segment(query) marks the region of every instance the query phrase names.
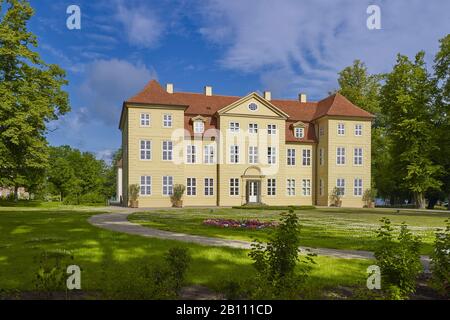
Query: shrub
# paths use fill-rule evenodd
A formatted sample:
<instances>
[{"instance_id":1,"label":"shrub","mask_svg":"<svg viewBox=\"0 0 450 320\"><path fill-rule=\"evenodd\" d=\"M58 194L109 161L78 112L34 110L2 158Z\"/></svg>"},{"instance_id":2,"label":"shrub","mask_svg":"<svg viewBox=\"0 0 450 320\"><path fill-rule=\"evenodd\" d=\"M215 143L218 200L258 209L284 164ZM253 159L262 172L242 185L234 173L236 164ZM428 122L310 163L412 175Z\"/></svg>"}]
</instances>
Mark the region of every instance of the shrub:
<instances>
[{"instance_id":1,"label":"shrub","mask_svg":"<svg viewBox=\"0 0 450 320\"><path fill-rule=\"evenodd\" d=\"M178 292L185 280L185 276L191 260L191 258L188 252L188 249L184 248L175 247L170 249L169 250L165 257L165 261L167 265L167 270L168 276L173 282L173 286L174 290Z\"/></svg>"},{"instance_id":2,"label":"shrub","mask_svg":"<svg viewBox=\"0 0 450 320\"><path fill-rule=\"evenodd\" d=\"M372 189L366 189L363 194L362 199L365 204L365 207L371 207L375 199L377 191L375 189L371 188Z\"/></svg>"},{"instance_id":3,"label":"shrub","mask_svg":"<svg viewBox=\"0 0 450 320\"><path fill-rule=\"evenodd\" d=\"M137 201L137 200L139 196L140 188L138 184L132 184L130 185L129 186L129 196L131 201Z\"/></svg>"},{"instance_id":4,"label":"shrub","mask_svg":"<svg viewBox=\"0 0 450 320\"><path fill-rule=\"evenodd\" d=\"M431 268L432 272L431 285L439 291L443 295L447 297L450 296L450 220L446 220L446 228L442 231L436 233L433 252L431 256Z\"/></svg>"},{"instance_id":5,"label":"shrub","mask_svg":"<svg viewBox=\"0 0 450 320\"><path fill-rule=\"evenodd\" d=\"M417 278L423 270L422 263L421 265L419 252L420 246L420 238L413 235L404 223L401 225L399 234L395 241L394 234L394 229L391 225L390 219L382 218L381 221L383 224L377 231L378 244L374 254L381 271L382 283L382 289L388 299L406 299L411 294L415 292Z\"/></svg>"},{"instance_id":6,"label":"shrub","mask_svg":"<svg viewBox=\"0 0 450 320\"><path fill-rule=\"evenodd\" d=\"M178 204L181 200L185 190L185 186L181 184L175 184L173 188L173 193L170 198L172 203L174 206L178 206Z\"/></svg>"},{"instance_id":7,"label":"shrub","mask_svg":"<svg viewBox=\"0 0 450 320\"><path fill-rule=\"evenodd\" d=\"M280 206L259 205L244 205L242 206L234 206L231 208L236 209L259 210L309 210L316 209L316 207L315 206L307 205L300 205Z\"/></svg>"},{"instance_id":8,"label":"shrub","mask_svg":"<svg viewBox=\"0 0 450 320\"><path fill-rule=\"evenodd\" d=\"M332 206L340 207L341 205L341 196L338 188L336 187L334 187L329 197L331 203L331 207Z\"/></svg>"},{"instance_id":9,"label":"shrub","mask_svg":"<svg viewBox=\"0 0 450 320\"><path fill-rule=\"evenodd\" d=\"M304 259L300 259L299 254L299 249L300 241L299 234L300 228L297 215L291 210L289 213L282 213L279 225L265 246L257 240L252 244L252 248L249 254L257 273L253 297L259 299L285 299L296 298L298 294L298 288L306 279L311 269L311 263L314 263L312 254L308 254ZM300 265L296 264L301 261Z\"/></svg>"}]
</instances>

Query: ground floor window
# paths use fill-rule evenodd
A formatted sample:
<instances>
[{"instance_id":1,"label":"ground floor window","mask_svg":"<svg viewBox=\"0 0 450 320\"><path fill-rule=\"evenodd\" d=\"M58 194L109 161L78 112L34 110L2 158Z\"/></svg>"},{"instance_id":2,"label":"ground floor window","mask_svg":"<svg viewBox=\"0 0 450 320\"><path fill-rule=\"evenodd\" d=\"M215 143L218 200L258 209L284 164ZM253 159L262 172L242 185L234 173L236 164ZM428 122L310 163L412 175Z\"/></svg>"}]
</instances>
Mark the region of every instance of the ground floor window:
<instances>
[{"instance_id":1,"label":"ground floor window","mask_svg":"<svg viewBox=\"0 0 450 320\"><path fill-rule=\"evenodd\" d=\"M336 183L337 191L338 191L338 195L343 196L345 193L345 179L341 178L338 178Z\"/></svg>"},{"instance_id":2,"label":"ground floor window","mask_svg":"<svg viewBox=\"0 0 450 320\"><path fill-rule=\"evenodd\" d=\"M163 195L167 196L173 194L173 177L171 176L163 176Z\"/></svg>"},{"instance_id":3,"label":"ground floor window","mask_svg":"<svg viewBox=\"0 0 450 320\"><path fill-rule=\"evenodd\" d=\"M303 179L302 182L302 192L303 196L310 196L311 194L311 180L309 179Z\"/></svg>"},{"instance_id":4,"label":"ground floor window","mask_svg":"<svg viewBox=\"0 0 450 320\"><path fill-rule=\"evenodd\" d=\"M268 179L267 182L267 195L272 196L276 195L276 179Z\"/></svg>"},{"instance_id":5,"label":"ground floor window","mask_svg":"<svg viewBox=\"0 0 450 320\"><path fill-rule=\"evenodd\" d=\"M204 181L204 186L205 190L204 194L208 196L208 195L210 196L214 195L213 182L214 182L212 178L205 178Z\"/></svg>"},{"instance_id":6,"label":"ground floor window","mask_svg":"<svg viewBox=\"0 0 450 320\"><path fill-rule=\"evenodd\" d=\"M187 190L187 195L192 196L196 195L196 178L187 178L187 185L186 192Z\"/></svg>"},{"instance_id":7,"label":"ground floor window","mask_svg":"<svg viewBox=\"0 0 450 320\"><path fill-rule=\"evenodd\" d=\"M290 196L294 196L295 194L295 179L287 179L287 195Z\"/></svg>"},{"instance_id":8,"label":"ground floor window","mask_svg":"<svg viewBox=\"0 0 450 320\"><path fill-rule=\"evenodd\" d=\"M354 195L357 196L362 196L363 183L361 178L355 178L354 181Z\"/></svg>"},{"instance_id":9,"label":"ground floor window","mask_svg":"<svg viewBox=\"0 0 450 320\"><path fill-rule=\"evenodd\" d=\"M140 194L143 195L151 195L151 185L152 179L151 181L151 176L141 176L140 190Z\"/></svg>"},{"instance_id":10,"label":"ground floor window","mask_svg":"<svg viewBox=\"0 0 450 320\"><path fill-rule=\"evenodd\" d=\"M231 196L235 196L239 195L239 179L237 178L231 178L230 181L230 194Z\"/></svg>"},{"instance_id":11,"label":"ground floor window","mask_svg":"<svg viewBox=\"0 0 450 320\"><path fill-rule=\"evenodd\" d=\"M319 195L322 196L323 196L324 192L324 190L323 179L320 179L319 182Z\"/></svg>"}]
</instances>

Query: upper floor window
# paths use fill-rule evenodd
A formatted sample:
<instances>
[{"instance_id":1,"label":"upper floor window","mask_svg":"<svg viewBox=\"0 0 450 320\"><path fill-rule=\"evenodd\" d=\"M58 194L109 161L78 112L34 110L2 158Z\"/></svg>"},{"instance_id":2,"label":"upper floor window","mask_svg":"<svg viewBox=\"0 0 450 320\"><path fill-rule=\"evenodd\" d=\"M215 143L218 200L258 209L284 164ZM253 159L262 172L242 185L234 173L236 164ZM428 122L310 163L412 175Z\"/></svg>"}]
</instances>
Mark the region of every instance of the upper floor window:
<instances>
[{"instance_id":1,"label":"upper floor window","mask_svg":"<svg viewBox=\"0 0 450 320\"><path fill-rule=\"evenodd\" d=\"M172 120L173 122L172 115L170 114L164 114L163 117L163 127L168 128L172 127Z\"/></svg>"},{"instance_id":2,"label":"upper floor window","mask_svg":"<svg viewBox=\"0 0 450 320\"><path fill-rule=\"evenodd\" d=\"M340 135L345 135L345 124L343 123L338 123L337 128L337 134Z\"/></svg>"},{"instance_id":3,"label":"upper floor window","mask_svg":"<svg viewBox=\"0 0 450 320\"><path fill-rule=\"evenodd\" d=\"M296 127L295 130L295 137L298 138L304 138L304 128L302 127Z\"/></svg>"},{"instance_id":4,"label":"upper floor window","mask_svg":"<svg viewBox=\"0 0 450 320\"><path fill-rule=\"evenodd\" d=\"M173 158L173 142L171 141L163 141L162 144L162 160L172 160Z\"/></svg>"},{"instance_id":5,"label":"upper floor window","mask_svg":"<svg viewBox=\"0 0 450 320\"><path fill-rule=\"evenodd\" d=\"M173 194L173 176L163 176L163 186L162 184L163 190L163 195L165 196L169 196Z\"/></svg>"},{"instance_id":6,"label":"upper floor window","mask_svg":"<svg viewBox=\"0 0 450 320\"><path fill-rule=\"evenodd\" d=\"M215 149L214 145L208 145L204 146L204 163L207 164L211 164L215 163Z\"/></svg>"},{"instance_id":7,"label":"upper floor window","mask_svg":"<svg viewBox=\"0 0 450 320\"><path fill-rule=\"evenodd\" d=\"M320 127L319 131L319 135L322 136L325 134L325 128L324 127Z\"/></svg>"},{"instance_id":8,"label":"upper floor window","mask_svg":"<svg viewBox=\"0 0 450 320\"><path fill-rule=\"evenodd\" d=\"M148 113L141 113L140 116L140 125L144 127L146 127L150 126L150 114Z\"/></svg>"},{"instance_id":9,"label":"upper floor window","mask_svg":"<svg viewBox=\"0 0 450 320\"><path fill-rule=\"evenodd\" d=\"M149 140L141 140L140 143L140 159L143 160L151 160L151 141Z\"/></svg>"},{"instance_id":10,"label":"upper floor window","mask_svg":"<svg viewBox=\"0 0 450 320\"><path fill-rule=\"evenodd\" d=\"M140 194L143 195L151 195L151 193L152 181L151 176L141 176L140 190Z\"/></svg>"},{"instance_id":11,"label":"upper floor window","mask_svg":"<svg viewBox=\"0 0 450 320\"><path fill-rule=\"evenodd\" d=\"M361 148L354 148L354 165L362 165L363 163L363 149Z\"/></svg>"},{"instance_id":12,"label":"upper floor window","mask_svg":"<svg viewBox=\"0 0 450 320\"><path fill-rule=\"evenodd\" d=\"M188 145L187 148L187 163L196 163L196 146L194 145Z\"/></svg>"},{"instance_id":13,"label":"upper floor window","mask_svg":"<svg viewBox=\"0 0 450 320\"><path fill-rule=\"evenodd\" d=\"M196 178L187 178L186 193L188 196L192 196L196 195Z\"/></svg>"},{"instance_id":14,"label":"upper floor window","mask_svg":"<svg viewBox=\"0 0 450 320\"><path fill-rule=\"evenodd\" d=\"M295 149L287 149L287 165L291 165L291 166L295 165L295 158L296 154Z\"/></svg>"},{"instance_id":15,"label":"upper floor window","mask_svg":"<svg viewBox=\"0 0 450 320\"><path fill-rule=\"evenodd\" d=\"M337 191L338 195L343 196L345 195L345 179L341 178L338 178L336 183Z\"/></svg>"},{"instance_id":16,"label":"upper floor window","mask_svg":"<svg viewBox=\"0 0 450 320\"><path fill-rule=\"evenodd\" d=\"M237 145L233 145L231 146L230 147L230 162L233 163L239 163L239 146Z\"/></svg>"},{"instance_id":17,"label":"upper floor window","mask_svg":"<svg viewBox=\"0 0 450 320\"><path fill-rule=\"evenodd\" d=\"M239 130L240 126L238 122L230 122L229 124L229 128L230 132L239 132Z\"/></svg>"},{"instance_id":18,"label":"upper floor window","mask_svg":"<svg viewBox=\"0 0 450 320\"><path fill-rule=\"evenodd\" d=\"M276 179L270 178L272 179L267 179L267 195L271 196L275 196L276 194Z\"/></svg>"},{"instance_id":19,"label":"upper floor window","mask_svg":"<svg viewBox=\"0 0 450 320\"><path fill-rule=\"evenodd\" d=\"M345 163L345 148L343 147L338 147L337 150L336 159L336 163L339 165L344 165Z\"/></svg>"},{"instance_id":20,"label":"upper floor window","mask_svg":"<svg viewBox=\"0 0 450 320\"><path fill-rule=\"evenodd\" d=\"M311 164L311 149L303 149L302 152L302 165L305 166L310 166Z\"/></svg>"},{"instance_id":21,"label":"upper floor window","mask_svg":"<svg viewBox=\"0 0 450 320\"><path fill-rule=\"evenodd\" d=\"M230 181L229 187L230 187L229 191L231 196L235 196L239 195L239 179L237 178L231 178Z\"/></svg>"},{"instance_id":22,"label":"upper floor window","mask_svg":"<svg viewBox=\"0 0 450 320\"><path fill-rule=\"evenodd\" d=\"M324 150L325 149L321 148L319 150L319 165L321 165L321 167L324 163Z\"/></svg>"},{"instance_id":23,"label":"upper floor window","mask_svg":"<svg viewBox=\"0 0 450 320\"><path fill-rule=\"evenodd\" d=\"M195 121L194 122L194 133L203 133L204 131L205 126L203 121L197 121L199 120Z\"/></svg>"},{"instance_id":24,"label":"upper floor window","mask_svg":"<svg viewBox=\"0 0 450 320\"><path fill-rule=\"evenodd\" d=\"M295 179L287 179L287 195L290 196L295 196Z\"/></svg>"},{"instance_id":25,"label":"upper floor window","mask_svg":"<svg viewBox=\"0 0 450 320\"><path fill-rule=\"evenodd\" d=\"M253 102L248 105L249 110L254 111L256 111L258 109L258 105L255 103Z\"/></svg>"},{"instance_id":26,"label":"upper floor window","mask_svg":"<svg viewBox=\"0 0 450 320\"><path fill-rule=\"evenodd\" d=\"M267 155L268 163L269 164L275 164L276 162L276 148L274 147L268 147Z\"/></svg>"},{"instance_id":27,"label":"upper floor window","mask_svg":"<svg viewBox=\"0 0 450 320\"><path fill-rule=\"evenodd\" d=\"M252 164L257 164L258 162L258 147L256 146L249 146L249 151L248 155L249 157L249 163Z\"/></svg>"},{"instance_id":28,"label":"upper floor window","mask_svg":"<svg viewBox=\"0 0 450 320\"><path fill-rule=\"evenodd\" d=\"M362 124L355 124L355 136L362 136Z\"/></svg>"},{"instance_id":29,"label":"upper floor window","mask_svg":"<svg viewBox=\"0 0 450 320\"><path fill-rule=\"evenodd\" d=\"M258 133L258 124L254 123L250 123L249 126L249 133Z\"/></svg>"},{"instance_id":30,"label":"upper floor window","mask_svg":"<svg viewBox=\"0 0 450 320\"><path fill-rule=\"evenodd\" d=\"M275 124L269 124L267 128L268 128L268 134L275 135L277 133L277 129Z\"/></svg>"},{"instance_id":31,"label":"upper floor window","mask_svg":"<svg viewBox=\"0 0 450 320\"><path fill-rule=\"evenodd\" d=\"M363 183L362 179L358 178L355 178L354 181L354 196L362 196L363 188Z\"/></svg>"}]
</instances>

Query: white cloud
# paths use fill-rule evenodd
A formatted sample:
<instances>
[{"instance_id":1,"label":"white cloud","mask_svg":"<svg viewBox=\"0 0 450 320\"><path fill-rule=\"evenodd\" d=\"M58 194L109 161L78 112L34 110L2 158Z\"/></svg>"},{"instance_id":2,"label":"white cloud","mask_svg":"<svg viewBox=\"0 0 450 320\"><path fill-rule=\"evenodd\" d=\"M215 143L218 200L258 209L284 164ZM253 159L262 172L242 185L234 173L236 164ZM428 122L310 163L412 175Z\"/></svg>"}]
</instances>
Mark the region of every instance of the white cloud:
<instances>
[{"instance_id":1,"label":"white cloud","mask_svg":"<svg viewBox=\"0 0 450 320\"><path fill-rule=\"evenodd\" d=\"M322 97L337 86L336 80L338 71L351 64L354 59L360 59L366 62L371 72L387 72L394 62L397 52L411 56L423 49L427 51L429 63L437 48L439 39L446 35L450 27L448 16L450 9L450 2L446 0L438 0L426 3L416 0L376 1L381 9L381 20L382 30L368 30L366 26L367 6L375 3L369 0L353 1L348 0L334 1L305 1L291 0L277 1L276 5L270 0L233 1L225 0L209 0L200 9L202 19L199 31L205 38L224 49L220 62L223 67L242 72L261 74L261 83L276 94L293 95L300 91L304 91L316 97Z\"/></svg>"}]
</instances>

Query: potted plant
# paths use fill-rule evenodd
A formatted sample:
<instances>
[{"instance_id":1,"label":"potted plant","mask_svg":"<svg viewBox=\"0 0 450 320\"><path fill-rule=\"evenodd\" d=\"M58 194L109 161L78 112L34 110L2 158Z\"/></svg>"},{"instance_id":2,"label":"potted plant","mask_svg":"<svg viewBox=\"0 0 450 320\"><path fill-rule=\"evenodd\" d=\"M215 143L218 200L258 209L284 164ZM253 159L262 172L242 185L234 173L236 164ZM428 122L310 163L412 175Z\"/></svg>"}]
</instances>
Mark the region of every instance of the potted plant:
<instances>
[{"instance_id":1,"label":"potted plant","mask_svg":"<svg viewBox=\"0 0 450 320\"><path fill-rule=\"evenodd\" d=\"M364 203L364 207L369 208L373 208L374 206L374 200L376 196L376 190L374 189L366 189L363 194L363 195L362 199Z\"/></svg>"},{"instance_id":2,"label":"potted plant","mask_svg":"<svg viewBox=\"0 0 450 320\"><path fill-rule=\"evenodd\" d=\"M172 203L172 206L175 207L181 208L183 203L183 202L181 199L183 195L185 190L185 186L181 184L175 184L173 188L173 193L170 198Z\"/></svg>"},{"instance_id":3,"label":"potted plant","mask_svg":"<svg viewBox=\"0 0 450 320\"><path fill-rule=\"evenodd\" d=\"M138 184L133 184L129 186L129 197L130 207L133 208L138 208L138 200L140 188Z\"/></svg>"},{"instance_id":4,"label":"potted plant","mask_svg":"<svg viewBox=\"0 0 450 320\"><path fill-rule=\"evenodd\" d=\"M330 195L330 198L331 206L340 207L341 207L342 203L341 196L338 188L336 187L335 186Z\"/></svg>"}]
</instances>

